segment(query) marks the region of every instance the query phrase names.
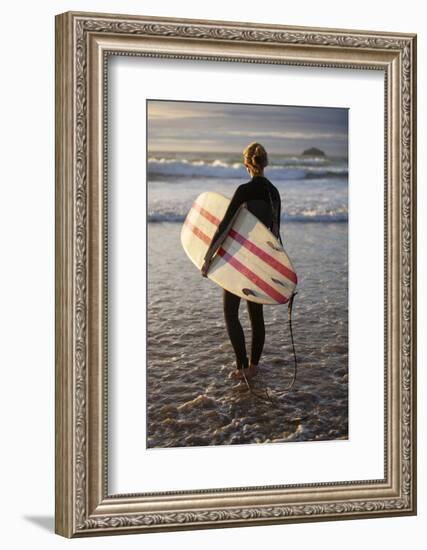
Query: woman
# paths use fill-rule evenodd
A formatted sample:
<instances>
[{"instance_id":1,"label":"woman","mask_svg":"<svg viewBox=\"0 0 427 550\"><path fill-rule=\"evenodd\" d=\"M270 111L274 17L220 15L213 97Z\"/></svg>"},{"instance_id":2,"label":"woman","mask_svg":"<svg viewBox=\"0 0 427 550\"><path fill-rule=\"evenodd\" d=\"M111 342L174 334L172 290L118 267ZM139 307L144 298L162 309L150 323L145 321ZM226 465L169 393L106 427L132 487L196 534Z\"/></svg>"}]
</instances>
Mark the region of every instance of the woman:
<instances>
[{"instance_id":1,"label":"woman","mask_svg":"<svg viewBox=\"0 0 427 550\"><path fill-rule=\"evenodd\" d=\"M247 146L243 153L244 165L251 177L250 181L239 186L235 192L225 214L214 235L206 253L201 271L203 276L207 276L211 260L227 236L235 216L242 204L246 203L247 209L255 215L263 224L267 226L280 241L280 221L281 205L280 194L276 188L264 175L264 169L268 164L267 152L261 144L254 142ZM246 300L252 329L252 337L250 361L248 361L243 330L239 320L238 314L241 298L224 289L223 294L223 302L226 327L236 356L236 370L231 374L235 378L243 378L243 374L248 378L255 376L258 370L258 364L263 350L265 338L265 329L262 304L256 303Z\"/></svg>"}]
</instances>

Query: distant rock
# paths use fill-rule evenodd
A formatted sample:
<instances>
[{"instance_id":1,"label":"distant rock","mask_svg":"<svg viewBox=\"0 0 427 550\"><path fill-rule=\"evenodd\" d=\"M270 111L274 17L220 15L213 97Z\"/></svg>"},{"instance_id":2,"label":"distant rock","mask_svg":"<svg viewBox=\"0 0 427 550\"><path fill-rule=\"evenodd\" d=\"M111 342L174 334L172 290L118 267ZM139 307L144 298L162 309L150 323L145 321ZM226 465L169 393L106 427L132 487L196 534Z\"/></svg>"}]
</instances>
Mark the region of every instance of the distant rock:
<instances>
[{"instance_id":1,"label":"distant rock","mask_svg":"<svg viewBox=\"0 0 427 550\"><path fill-rule=\"evenodd\" d=\"M303 151L302 155L304 156L319 157L324 157L326 156L324 152L321 150L315 147L313 147Z\"/></svg>"}]
</instances>

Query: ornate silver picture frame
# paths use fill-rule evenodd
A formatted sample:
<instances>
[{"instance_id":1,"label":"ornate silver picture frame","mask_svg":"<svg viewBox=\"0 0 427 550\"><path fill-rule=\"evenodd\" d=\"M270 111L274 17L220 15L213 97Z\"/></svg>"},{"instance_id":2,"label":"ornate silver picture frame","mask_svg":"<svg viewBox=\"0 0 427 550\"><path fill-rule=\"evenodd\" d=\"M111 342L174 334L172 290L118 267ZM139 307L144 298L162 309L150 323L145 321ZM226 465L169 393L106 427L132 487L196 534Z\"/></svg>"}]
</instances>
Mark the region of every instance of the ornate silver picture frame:
<instances>
[{"instance_id":1,"label":"ornate silver picture frame","mask_svg":"<svg viewBox=\"0 0 427 550\"><path fill-rule=\"evenodd\" d=\"M56 17L56 417L56 477L55 532L66 537L73 537L315 521L407 515L416 515L416 35L409 34L309 28L234 22L67 12ZM258 64L374 70L384 73L385 261L384 468L384 478L227 489L110 494L108 488L107 314L106 275L107 264L106 219L108 57L129 56L198 60L204 62L250 63L255 72Z\"/></svg>"}]
</instances>

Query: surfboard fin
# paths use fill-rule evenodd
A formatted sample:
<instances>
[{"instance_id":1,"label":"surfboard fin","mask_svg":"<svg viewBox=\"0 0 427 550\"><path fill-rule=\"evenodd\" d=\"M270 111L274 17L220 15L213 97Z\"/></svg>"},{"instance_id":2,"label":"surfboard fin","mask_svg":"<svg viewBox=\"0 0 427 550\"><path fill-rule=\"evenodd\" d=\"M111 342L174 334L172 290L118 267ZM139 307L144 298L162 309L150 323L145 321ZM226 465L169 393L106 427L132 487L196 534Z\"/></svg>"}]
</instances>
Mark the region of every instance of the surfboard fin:
<instances>
[{"instance_id":1,"label":"surfboard fin","mask_svg":"<svg viewBox=\"0 0 427 550\"><path fill-rule=\"evenodd\" d=\"M267 241L267 243L273 250L280 251L281 249L281 248L274 245L271 241Z\"/></svg>"},{"instance_id":2,"label":"surfboard fin","mask_svg":"<svg viewBox=\"0 0 427 550\"><path fill-rule=\"evenodd\" d=\"M252 290L247 288L243 288L242 291L246 296L251 295L256 296L256 293Z\"/></svg>"}]
</instances>

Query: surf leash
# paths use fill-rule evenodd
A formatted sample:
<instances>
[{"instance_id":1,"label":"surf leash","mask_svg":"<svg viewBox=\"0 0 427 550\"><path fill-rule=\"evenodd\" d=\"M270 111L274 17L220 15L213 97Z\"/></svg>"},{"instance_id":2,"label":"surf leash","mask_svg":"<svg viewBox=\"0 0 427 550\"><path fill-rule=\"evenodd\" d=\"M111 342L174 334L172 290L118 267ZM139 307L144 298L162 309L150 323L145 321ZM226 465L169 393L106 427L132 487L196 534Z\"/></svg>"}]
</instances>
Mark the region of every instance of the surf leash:
<instances>
[{"instance_id":1,"label":"surf leash","mask_svg":"<svg viewBox=\"0 0 427 550\"><path fill-rule=\"evenodd\" d=\"M293 335L292 320L292 312L294 299L297 293L298 292L294 292L291 296L288 302L288 323L291 340L293 356L294 360L294 370L291 382L280 394L282 396L286 393L290 392L293 388L297 379L297 369L298 365L294 339ZM242 372L243 378L250 393L259 399L265 402L270 402L271 404L275 404L270 396L267 388L264 389L265 392L265 396L255 392L247 378L243 368Z\"/></svg>"},{"instance_id":2,"label":"surf leash","mask_svg":"<svg viewBox=\"0 0 427 550\"><path fill-rule=\"evenodd\" d=\"M270 397L267 388L265 388L265 392L266 396L265 397L254 391L249 382L243 369L242 373L243 377L248 388L250 393L259 399L260 399L265 402L269 402L273 405L273 402Z\"/></svg>"},{"instance_id":3,"label":"surf leash","mask_svg":"<svg viewBox=\"0 0 427 550\"><path fill-rule=\"evenodd\" d=\"M291 296L288 305L288 323L291 340L294 362L294 370L293 374L292 379L287 388L280 392L274 397L278 398L282 397L286 394L292 391L293 388L297 379L297 357L296 353L294 340L293 336L292 321L292 311L294 299L297 292L294 292Z\"/></svg>"},{"instance_id":4,"label":"surf leash","mask_svg":"<svg viewBox=\"0 0 427 550\"><path fill-rule=\"evenodd\" d=\"M297 377L297 359L294 340L293 334L292 323L292 311L294 299L297 293L298 292L293 292L288 303L288 323L292 346L294 362L294 371L292 380L288 387L283 391L287 392L290 391L293 387L296 381Z\"/></svg>"},{"instance_id":5,"label":"surf leash","mask_svg":"<svg viewBox=\"0 0 427 550\"><path fill-rule=\"evenodd\" d=\"M297 293L298 292L293 292L288 302L288 323L292 346L294 361L294 372L292 380L289 386L281 393L286 393L291 391L296 381L297 375L297 360L292 327L292 311L294 299ZM271 195L269 187L267 186L268 193L271 207L272 211L272 225L270 229L276 237L276 231L277 233L277 237L282 245L283 244L280 235L280 221L278 218L278 213L274 207L273 201Z\"/></svg>"}]
</instances>

